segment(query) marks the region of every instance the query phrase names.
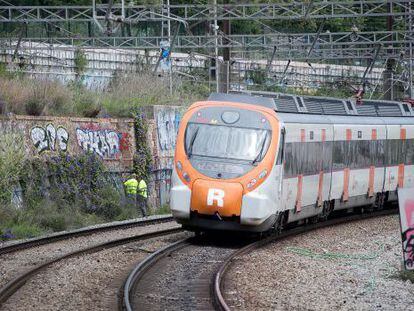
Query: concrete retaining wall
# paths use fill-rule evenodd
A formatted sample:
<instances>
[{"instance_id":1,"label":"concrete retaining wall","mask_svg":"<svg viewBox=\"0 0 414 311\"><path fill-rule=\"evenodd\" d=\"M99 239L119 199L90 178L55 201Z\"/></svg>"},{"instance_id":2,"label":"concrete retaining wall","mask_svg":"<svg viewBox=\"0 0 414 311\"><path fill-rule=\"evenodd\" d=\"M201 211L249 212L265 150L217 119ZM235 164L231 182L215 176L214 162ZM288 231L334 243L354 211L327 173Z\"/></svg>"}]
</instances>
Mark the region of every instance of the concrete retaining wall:
<instances>
[{"instance_id":1,"label":"concrete retaining wall","mask_svg":"<svg viewBox=\"0 0 414 311\"><path fill-rule=\"evenodd\" d=\"M0 117L0 135L8 131L18 132L24 134L26 154L32 157L48 157L62 152L74 155L92 152L98 155L111 172L119 173L119 178L124 173L130 173L133 169L133 157L136 150L136 146L133 119L95 119L87 118L15 116ZM147 109L146 116L149 127L147 137L153 158L153 164L151 178L148 184L149 186L150 204L155 207L168 204L174 153L178 128L185 107L169 106L154 106Z\"/></svg>"},{"instance_id":2,"label":"concrete retaining wall","mask_svg":"<svg viewBox=\"0 0 414 311\"><path fill-rule=\"evenodd\" d=\"M118 172L131 171L133 163L133 156L136 150L134 128L134 123L132 119L96 119L84 118L50 117L12 116L10 117L0 117L0 134L12 130L23 134L25 141L25 150L29 156L36 156L45 157L62 152L74 155L82 154L88 152L92 152L101 157L108 169L113 172Z\"/></svg>"}]
</instances>

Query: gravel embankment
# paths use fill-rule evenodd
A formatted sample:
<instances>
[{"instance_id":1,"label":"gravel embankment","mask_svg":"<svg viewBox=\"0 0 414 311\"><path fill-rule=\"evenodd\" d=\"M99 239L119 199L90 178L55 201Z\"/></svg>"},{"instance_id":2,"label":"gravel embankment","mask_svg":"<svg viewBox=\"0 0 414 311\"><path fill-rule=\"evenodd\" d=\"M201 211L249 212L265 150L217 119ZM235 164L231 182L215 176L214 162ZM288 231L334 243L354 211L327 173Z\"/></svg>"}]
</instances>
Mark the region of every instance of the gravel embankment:
<instances>
[{"instance_id":1,"label":"gravel embankment","mask_svg":"<svg viewBox=\"0 0 414 311\"><path fill-rule=\"evenodd\" d=\"M52 265L46 270L39 273L26 284L2 306L1 310L116 310L119 291L128 274L137 262L141 261L150 253L188 235L188 233L180 233L171 236L155 238L150 240L136 242L92 254L83 255L65 260Z\"/></svg>"},{"instance_id":2,"label":"gravel embankment","mask_svg":"<svg viewBox=\"0 0 414 311\"><path fill-rule=\"evenodd\" d=\"M14 253L6 254L0 256L0 287L4 286L9 281L14 277L27 270L45 261L79 249L117 239L134 235L151 232L163 229L179 227L178 223L172 222L169 222L152 225L147 225L143 226L97 233L86 236L77 237L27 249L28 250L22 250Z\"/></svg>"},{"instance_id":3,"label":"gravel embankment","mask_svg":"<svg viewBox=\"0 0 414 311\"><path fill-rule=\"evenodd\" d=\"M230 307L236 310L404 310L412 310L414 303L414 284L398 278L402 262L402 255L398 216L387 216L318 230L301 235L270 245L239 258L226 274L224 295Z\"/></svg>"}]
</instances>

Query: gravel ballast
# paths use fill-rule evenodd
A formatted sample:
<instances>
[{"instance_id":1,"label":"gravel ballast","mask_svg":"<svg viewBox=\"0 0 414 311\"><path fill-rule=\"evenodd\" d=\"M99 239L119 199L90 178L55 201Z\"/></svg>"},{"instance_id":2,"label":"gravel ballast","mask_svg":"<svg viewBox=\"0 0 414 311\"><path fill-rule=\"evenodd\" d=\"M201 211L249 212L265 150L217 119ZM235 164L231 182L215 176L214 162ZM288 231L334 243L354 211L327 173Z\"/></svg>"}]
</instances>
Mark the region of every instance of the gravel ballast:
<instances>
[{"instance_id":1,"label":"gravel ballast","mask_svg":"<svg viewBox=\"0 0 414 311\"><path fill-rule=\"evenodd\" d=\"M145 258L149 253L185 237L187 233L180 233L171 236L136 242L90 254L86 254L59 262L52 265L32 278L2 306L1 310L116 310L118 306L118 299L119 291L128 274L135 264Z\"/></svg>"},{"instance_id":2,"label":"gravel ballast","mask_svg":"<svg viewBox=\"0 0 414 311\"><path fill-rule=\"evenodd\" d=\"M39 264L51 259L79 249L109 241L134 235L152 232L164 229L180 227L176 222L169 222L135 227L110 231L93 233L87 236L81 236L59 241L52 243L30 248L25 250L22 250L8 254L4 254L0 256L1 265L0 266L0 287L3 287L6 283L19 274L30 269Z\"/></svg>"},{"instance_id":3,"label":"gravel ballast","mask_svg":"<svg viewBox=\"0 0 414 311\"><path fill-rule=\"evenodd\" d=\"M162 258L146 271L139 283L134 286L132 295L132 305L133 309L142 311L163 310L214 310L213 302L211 298L211 284L214 274L224 259L241 246L234 242L234 240L226 241L225 237L218 237L211 240L202 238L196 242L194 241L190 244Z\"/></svg>"},{"instance_id":4,"label":"gravel ballast","mask_svg":"<svg viewBox=\"0 0 414 311\"><path fill-rule=\"evenodd\" d=\"M241 310L412 310L414 305L414 285L409 281L403 281L399 276L402 266L402 255L399 222L398 216L393 215L355 222L322 229L293 237L267 246L237 259L227 272L224 282L224 296L231 309Z\"/></svg>"}]
</instances>

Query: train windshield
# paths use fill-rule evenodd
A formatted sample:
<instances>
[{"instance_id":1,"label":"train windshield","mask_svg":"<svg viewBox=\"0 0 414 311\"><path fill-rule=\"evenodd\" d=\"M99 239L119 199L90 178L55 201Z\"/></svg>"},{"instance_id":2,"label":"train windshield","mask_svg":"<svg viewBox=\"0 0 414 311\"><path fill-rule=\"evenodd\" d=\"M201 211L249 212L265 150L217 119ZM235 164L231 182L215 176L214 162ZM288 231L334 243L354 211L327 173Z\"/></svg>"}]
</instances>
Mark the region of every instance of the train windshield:
<instances>
[{"instance_id":1,"label":"train windshield","mask_svg":"<svg viewBox=\"0 0 414 311\"><path fill-rule=\"evenodd\" d=\"M194 156L198 157L217 158L234 160L238 161L249 162L254 165L262 160L266 154L270 144L271 136L271 130L234 127L229 126L205 124L193 123L189 123L186 132L185 145L187 156L190 158Z\"/></svg>"}]
</instances>

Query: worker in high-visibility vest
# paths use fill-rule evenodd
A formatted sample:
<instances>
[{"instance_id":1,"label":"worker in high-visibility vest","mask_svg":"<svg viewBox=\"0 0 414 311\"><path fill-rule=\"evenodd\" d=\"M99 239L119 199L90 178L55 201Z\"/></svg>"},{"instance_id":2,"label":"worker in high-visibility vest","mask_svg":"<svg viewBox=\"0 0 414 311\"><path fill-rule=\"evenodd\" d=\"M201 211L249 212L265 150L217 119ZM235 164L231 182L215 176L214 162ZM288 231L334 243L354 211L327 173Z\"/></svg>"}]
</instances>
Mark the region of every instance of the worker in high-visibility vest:
<instances>
[{"instance_id":1,"label":"worker in high-visibility vest","mask_svg":"<svg viewBox=\"0 0 414 311\"><path fill-rule=\"evenodd\" d=\"M138 204L138 208L141 210L142 216L146 217L147 211L146 213L147 207L147 184L143 179L139 182L137 181L135 173L129 179L124 182L125 189L127 201L135 208Z\"/></svg>"},{"instance_id":2,"label":"worker in high-visibility vest","mask_svg":"<svg viewBox=\"0 0 414 311\"><path fill-rule=\"evenodd\" d=\"M125 190L127 196L136 197L138 186L138 182L135 177L135 175L132 175L129 179L124 182Z\"/></svg>"},{"instance_id":3,"label":"worker in high-visibility vest","mask_svg":"<svg viewBox=\"0 0 414 311\"><path fill-rule=\"evenodd\" d=\"M138 205L141 211L143 216L146 216L147 214L147 184L144 179L141 179L138 185L138 195L137 199L138 201Z\"/></svg>"}]
</instances>

